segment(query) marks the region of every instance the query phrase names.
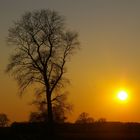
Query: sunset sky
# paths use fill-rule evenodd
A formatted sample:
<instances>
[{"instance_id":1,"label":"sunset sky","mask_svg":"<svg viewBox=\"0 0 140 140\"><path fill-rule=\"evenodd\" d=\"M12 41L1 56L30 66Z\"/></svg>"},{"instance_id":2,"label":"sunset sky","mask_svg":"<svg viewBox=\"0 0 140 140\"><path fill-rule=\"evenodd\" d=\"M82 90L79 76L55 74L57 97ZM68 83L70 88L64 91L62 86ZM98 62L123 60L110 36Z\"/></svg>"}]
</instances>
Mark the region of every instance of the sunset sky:
<instances>
[{"instance_id":1,"label":"sunset sky","mask_svg":"<svg viewBox=\"0 0 140 140\"><path fill-rule=\"evenodd\" d=\"M125 121L140 122L140 1L138 0L4 0L0 2L0 113L6 113L11 121L27 121L30 112L34 110L32 106L29 105L33 98L33 94L29 90L22 98L18 96L18 87L15 80L7 74L4 71L8 63L8 59L12 51L12 47L6 44L6 37L8 34L8 28L12 25L13 21L18 19L24 12L39 9L49 9L58 11L60 15L64 15L66 18L66 23L67 27L76 31L79 33L79 40L81 44L81 49L72 58L68 65L68 73L65 75L70 79L71 83L65 90L69 92L68 99L74 106L73 111L69 116L69 121L74 121L81 112L88 112L94 119L105 118L109 121ZM127 90L129 99L124 103L116 99L116 95L119 90Z\"/></svg>"}]
</instances>

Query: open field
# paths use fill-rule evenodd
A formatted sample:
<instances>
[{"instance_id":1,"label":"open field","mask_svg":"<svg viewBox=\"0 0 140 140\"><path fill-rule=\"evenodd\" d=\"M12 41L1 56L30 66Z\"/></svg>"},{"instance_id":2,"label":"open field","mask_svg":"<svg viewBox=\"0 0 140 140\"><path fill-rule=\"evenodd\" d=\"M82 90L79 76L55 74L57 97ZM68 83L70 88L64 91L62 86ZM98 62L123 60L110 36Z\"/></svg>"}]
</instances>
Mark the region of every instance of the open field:
<instances>
[{"instance_id":1,"label":"open field","mask_svg":"<svg viewBox=\"0 0 140 140\"><path fill-rule=\"evenodd\" d=\"M24 140L47 140L51 139L64 140L140 140L140 124L136 123L106 123L102 124L96 123L94 124L86 124L82 125L74 124L70 124L56 125L55 128L55 135L54 135L50 138L48 137L47 132L47 128L45 125L37 124L17 124L7 128L0 128L0 139L5 139Z\"/></svg>"}]
</instances>

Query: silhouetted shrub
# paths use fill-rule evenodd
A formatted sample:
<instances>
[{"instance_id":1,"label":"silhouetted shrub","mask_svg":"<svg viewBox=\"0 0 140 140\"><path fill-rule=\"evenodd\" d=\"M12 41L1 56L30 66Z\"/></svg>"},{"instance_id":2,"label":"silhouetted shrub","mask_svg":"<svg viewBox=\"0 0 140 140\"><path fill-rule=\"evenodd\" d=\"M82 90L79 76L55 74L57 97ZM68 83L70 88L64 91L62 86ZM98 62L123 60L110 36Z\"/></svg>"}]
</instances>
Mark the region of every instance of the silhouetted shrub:
<instances>
[{"instance_id":1,"label":"silhouetted shrub","mask_svg":"<svg viewBox=\"0 0 140 140\"><path fill-rule=\"evenodd\" d=\"M93 123L94 121L95 120L91 117L89 117L89 114L85 112L84 112L80 114L78 118L75 122L75 123L80 124Z\"/></svg>"},{"instance_id":2,"label":"silhouetted shrub","mask_svg":"<svg viewBox=\"0 0 140 140\"><path fill-rule=\"evenodd\" d=\"M9 120L6 114L2 113L0 115L0 127L4 127L8 126Z\"/></svg>"}]
</instances>

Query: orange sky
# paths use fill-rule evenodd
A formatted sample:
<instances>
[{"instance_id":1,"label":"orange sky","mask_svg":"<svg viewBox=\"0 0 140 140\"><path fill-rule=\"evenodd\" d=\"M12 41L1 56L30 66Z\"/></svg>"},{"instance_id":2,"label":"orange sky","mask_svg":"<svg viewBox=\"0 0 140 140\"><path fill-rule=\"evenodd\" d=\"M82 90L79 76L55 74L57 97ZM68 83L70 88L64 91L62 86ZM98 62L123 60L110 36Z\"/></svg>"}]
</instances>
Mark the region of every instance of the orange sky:
<instances>
[{"instance_id":1,"label":"orange sky","mask_svg":"<svg viewBox=\"0 0 140 140\"><path fill-rule=\"evenodd\" d=\"M66 88L69 92L69 100L74 106L73 112L70 116L69 120L73 121L77 118L78 114L84 111L89 113L93 118L97 119L104 116L107 120L114 121L136 121L140 122L140 110L139 112L140 105L139 101L140 97L140 75L139 77L140 69L140 1L136 0L75 0L59 0L59 2L56 0L26 0L22 1L14 0L6 0L0 3L0 8L1 10L0 15L1 19L0 26L0 74L0 112L6 113L12 121L26 121L30 112L34 109L29 104L32 100L33 93L30 92L26 93L21 99L17 94L18 88L15 81L8 75L3 72L8 62L8 58L12 49L8 47L5 42L5 38L8 33L8 28L12 25L12 21L15 20L22 15L25 11L44 8L54 9L66 17L68 27L79 32L79 39L81 43L81 50L73 57L71 63L69 61L67 77L71 80L71 84ZM124 104L117 102L114 98L115 91L121 88L125 88L129 90L130 96L128 103Z\"/></svg>"}]
</instances>

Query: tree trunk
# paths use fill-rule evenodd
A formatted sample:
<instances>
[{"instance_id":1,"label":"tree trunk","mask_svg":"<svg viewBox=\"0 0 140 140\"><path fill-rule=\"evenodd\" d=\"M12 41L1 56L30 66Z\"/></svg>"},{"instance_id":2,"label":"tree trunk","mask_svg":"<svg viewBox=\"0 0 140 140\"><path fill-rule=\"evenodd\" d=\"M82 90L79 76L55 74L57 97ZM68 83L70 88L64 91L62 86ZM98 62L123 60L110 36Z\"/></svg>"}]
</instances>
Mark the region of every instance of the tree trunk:
<instances>
[{"instance_id":1,"label":"tree trunk","mask_svg":"<svg viewBox=\"0 0 140 140\"><path fill-rule=\"evenodd\" d=\"M48 119L48 125L49 129L48 127L50 137L52 134L53 136L54 131L54 127L53 124L54 126L53 122L54 124L53 120L53 116L52 107L51 98L51 94L50 93L46 91L47 103L47 107L48 113L47 111Z\"/></svg>"}]
</instances>

